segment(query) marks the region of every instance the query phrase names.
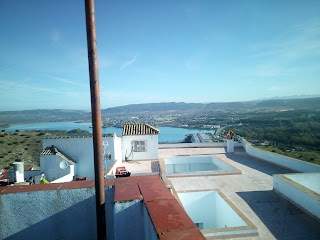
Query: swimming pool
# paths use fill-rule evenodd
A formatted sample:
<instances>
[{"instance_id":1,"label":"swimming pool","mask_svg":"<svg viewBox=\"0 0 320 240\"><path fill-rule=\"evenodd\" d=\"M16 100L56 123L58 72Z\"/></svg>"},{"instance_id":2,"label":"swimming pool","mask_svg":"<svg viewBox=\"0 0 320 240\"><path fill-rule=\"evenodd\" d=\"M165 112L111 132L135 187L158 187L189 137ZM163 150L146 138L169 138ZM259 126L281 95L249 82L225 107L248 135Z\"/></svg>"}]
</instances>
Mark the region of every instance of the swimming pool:
<instances>
[{"instance_id":1,"label":"swimming pool","mask_svg":"<svg viewBox=\"0 0 320 240\"><path fill-rule=\"evenodd\" d=\"M241 171L230 165L216 158L211 156L205 157L191 157L186 157L168 158L164 159L166 173L168 177L173 176L190 175L188 176L195 175L208 175L231 174L240 174Z\"/></svg>"}]
</instances>

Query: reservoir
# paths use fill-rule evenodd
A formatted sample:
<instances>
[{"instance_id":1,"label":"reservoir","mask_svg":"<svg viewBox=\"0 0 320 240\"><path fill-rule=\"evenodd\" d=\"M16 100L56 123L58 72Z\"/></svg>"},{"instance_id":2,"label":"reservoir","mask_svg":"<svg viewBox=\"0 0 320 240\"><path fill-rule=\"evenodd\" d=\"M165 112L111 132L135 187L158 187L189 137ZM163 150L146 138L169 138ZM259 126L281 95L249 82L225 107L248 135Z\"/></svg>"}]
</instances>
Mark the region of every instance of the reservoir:
<instances>
[{"instance_id":1,"label":"reservoir","mask_svg":"<svg viewBox=\"0 0 320 240\"><path fill-rule=\"evenodd\" d=\"M4 130L9 131L13 131L17 130L22 131L29 130L64 130L69 131L75 129L88 130L86 131L92 132L91 126L93 125L89 122L85 122L77 123L72 121L70 122L51 122L41 123L21 124L13 125L8 128L3 128ZM158 127L160 130L159 139L159 143L169 143L180 142L184 140L186 134L194 134L200 132L210 133L214 134L216 130L206 130L190 129L171 127ZM122 128L109 127L107 128L102 128L103 134L111 133L115 133L118 137L122 135Z\"/></svg>"}]
</instances>

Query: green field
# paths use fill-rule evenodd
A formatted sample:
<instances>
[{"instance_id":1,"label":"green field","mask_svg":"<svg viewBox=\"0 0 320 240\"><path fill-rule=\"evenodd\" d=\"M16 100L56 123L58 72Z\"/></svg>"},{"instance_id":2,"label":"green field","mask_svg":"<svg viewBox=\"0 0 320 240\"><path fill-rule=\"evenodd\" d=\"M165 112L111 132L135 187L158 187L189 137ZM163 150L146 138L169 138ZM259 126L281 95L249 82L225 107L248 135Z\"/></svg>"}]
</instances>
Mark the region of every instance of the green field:
<instances>
[{"instance_id":1,"label":"green field","mask_svg":"<svg viewBox=\"0 0 320 240\"><path fill-rule=\"evenodd\" d=\"M35 132L2 132L0 135L0 169L7 169L11 168L13 162L18 161L23 161L26 167L32 167L39 168L40 153L42 149L42 144L41 140L42 138L41 133Z\"/></svg>"},{"instance_id":2,"label":"green field","mask_svg":"<svg viewBox=\"0 0 320 240\"><path fill-rule=\"evenodd\" d=\"M24 161L25 168L34 167L35 169L39 169L40 163L40 154L42 150L42 138L56 137L79 136L91 136L90 132L77 129L76 130L66 131L42 131L4 132L0 132L0 169L9 169L12 167L12 163L18 161Z\"/></svg>"},{"instance_id":3,"label":"green field","mask_svg":"<svg viewBox=\"0 0 320 240\"><path fill-rule=\"evenodd\" d=\"M289 151L291 152L286 151L282 151L279 149L275 147L271 146L255 146L255 147L272 152L274 152L280 154L297 159L315 164L320 165L320 152L314 151Z\"/></svg>"}]
</instances>

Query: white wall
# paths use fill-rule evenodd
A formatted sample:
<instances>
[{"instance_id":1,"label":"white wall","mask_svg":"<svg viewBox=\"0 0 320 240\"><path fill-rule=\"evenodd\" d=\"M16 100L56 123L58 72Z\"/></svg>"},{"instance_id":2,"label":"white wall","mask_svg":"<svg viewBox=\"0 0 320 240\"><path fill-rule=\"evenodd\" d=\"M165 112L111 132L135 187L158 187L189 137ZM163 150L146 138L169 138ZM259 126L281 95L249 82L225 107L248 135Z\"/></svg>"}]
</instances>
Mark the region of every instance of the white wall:
<instances>
[{"instance_id":1,"label":"white wall","mask_svg":"<svg viewBox=\"0 0 320 240\"><path fill-rule=\"evenodd\" d=\"M51 183L55 183L70 182L74 180L74 174L75 176L74 171L75 173L74 169L75 165L69 165L68 168L70 168L70 173L65 175L65 176L59 178L54 180L55 181L51 181Z\"/></svg>"},{"instance_id":2,"label":"white wall","mask_svg":"<svg viewBox=\"0 0 320 240\"><path fill-rule=\"evenodd\" d=\"M257 148L253 147L250 143L243 139L243 146L248 154L250 155L264 160L284 167L300 172L320 172L320 166L318 165L306 162L296 159L282 155L275 153L274 153Z\"/></svg>"},{"instance_id":3,"label":"white wall","mask_svg":"<svg viewBox=\"0 0 320 240\"><path fill-rule=\"evenodd\" d=\"M287 174L283 174L285 175L273 175L273 187L275 191L280 193L313 215L320 219L320 199L319 194L315 194L312 192L305 191L305 189L300 188L299 185L296 185L286 179Z\"/></svg>"},{"instance_id":4,"label":"white wall","mask_svg":"<svg viewBox=\"0 0 320 240\"><path fill-rule=\"evenodd\" d=\"M45 173L45 178L50 182L51 182L62 177L68 176L66 180L68 181L72 181L73 179L74 174L72 174L71 170L71 166L69 165L64 169L60 168L60 163L65 160L64 159L57 155L42 155L40 156L40 160L41 172ZM73 166L72 169L74 169Z\"/></svg>"},{"instance_id":5,"label":"white wall","mask_svg":"<svg viewBox=\"0 0 320 240\"><path fill-rule=\"evenodd\" d=\"M194 223L203 223L203 229L207 229L231 227L247 226L246 224L240 217L228 204L217 192L213 191L204 191L200 192L194 192L178 193L178 196L184 208Z\"/></svg>"},{"instance_id":6,"label":"white wall","mask_svg":"<svg viewBox=\"0 0 320 240\"><path fill-rule=\"evenodd\" d=\"M128 136L123 136L122 139L122 158L124 161L126 156L129 156L128 160L149 160L158 159L158 135L130 135ZM131 154L131 142L133 141L146 141L146 145L147 151L145 152L135 152L133 150Z\"/></svg>"},{"instance_id":7,"label":"white wall","mask_svg":"<svg viewBox=\"0 0 320 240\"><path fill-rule=\"evenodd\" d=\"M89 137L87 138L63 138L47 139L43 139L43 148L49 147L53 145L59 150L68 155L71 159L75 161L76 163L75 175L78 177L88 177L88 179L93 180L94 178L94 164L93 143L93 139ZM103 141L108 143L107 154L110 150L111 160L106 160L107 168L115 159L115 158L119 159L123 158L120 150L119 152L119 148L121 148L121 139L118 137L103 137Z\"/></svg>"},{"instance_id":8,"label":"white wall","mask_svg":"<svg viewBox=\"0 0 320 240\"><path fill-rule=\"evenodd\" d=\"M134 201L119 202L115 202L114 208L115 220L114 224L115 234L115 239L130 239L145 240L143 239L149 240L158 239L157 234L150 217L147 209L143 201L139 200L132 200Z\"/></svg>"},{"instance_id":9,"label":"white wall","mask_svg":"<svg viewBox=\"0 0 320 240\"><path fill-rule=\"evenodd\" d=\"M204 148L209 147L207 148L214 147L227 147L227 142L225 142L219 143L216 142L212 143L181 143L163 144L159 144L159 149L174 148ZM243 146L242 143L234 142L234 146L237 147L241 147Z\"/></svg>"},{"instance_id":10,"label":"white wall","mask_svg":"<svg viewBox=\"0 0 320 240\"><path fill-rule=\"evenodd\" d=\"M43 239L47 240L64 239L97 239L96 231L95 188L79 188L77 189L54 190L27 192L6 194L0 194L1 209L0 212L0 239ZM106 224L108 239L113 239L113 221L114 217L113 210L113 193L114 189L105 189L106 197L106 212L107 224Z\"/></svg>"},{"instance_id":11,"label":"white wall","mask_svg":"<svg viewBox=\"0 0 320 240\"><path fill-rule=\"evenodd\" d=\"M305 173L303 174L300 173L296 174L287 174L284 176L306 187L319 194L320 194L320 173Z\"/></svg>"}]
</instances>

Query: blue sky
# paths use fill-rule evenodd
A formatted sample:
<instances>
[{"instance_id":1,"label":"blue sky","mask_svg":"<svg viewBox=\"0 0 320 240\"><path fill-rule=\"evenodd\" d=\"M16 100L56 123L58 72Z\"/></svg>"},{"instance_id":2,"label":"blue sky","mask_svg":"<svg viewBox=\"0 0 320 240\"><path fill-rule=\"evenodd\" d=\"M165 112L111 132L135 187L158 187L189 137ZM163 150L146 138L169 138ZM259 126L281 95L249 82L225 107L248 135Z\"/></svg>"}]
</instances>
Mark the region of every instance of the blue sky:
<instances>
[{"instance_id":1,"label":"blue sky","mask_svg":"<svg viewBox=\"0 0 320 240\"><path fill-rule=\"evenodd\" d=\"M101 100L101 107L104 108L130 104L156 102L218 102L243 101L282 96L320 94L320 1L297 1L293 0L271 1L217 1L213 0L203 1L130 1L95 0L96 12ZM90 109L89 78L87 59L84 0L64 0L2 0L0 4L0 91L0 110L12 110L54 108L71 109Z\"/></svg>"}]
</instances>

